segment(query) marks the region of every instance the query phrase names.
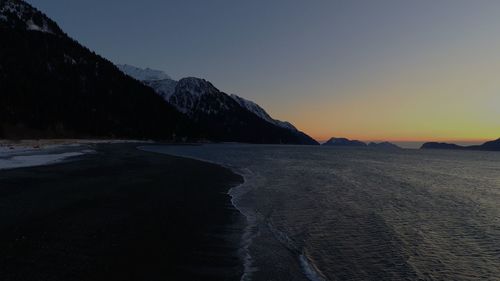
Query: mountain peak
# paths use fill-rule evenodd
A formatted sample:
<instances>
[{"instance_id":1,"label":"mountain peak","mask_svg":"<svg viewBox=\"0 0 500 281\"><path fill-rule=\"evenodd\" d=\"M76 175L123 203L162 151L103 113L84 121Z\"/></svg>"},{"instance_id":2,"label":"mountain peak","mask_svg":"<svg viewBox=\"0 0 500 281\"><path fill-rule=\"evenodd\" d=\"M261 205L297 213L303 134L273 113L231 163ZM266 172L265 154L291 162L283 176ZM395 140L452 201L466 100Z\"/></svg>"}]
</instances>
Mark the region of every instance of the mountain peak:
<instances>
[{"instance_id":1,"label":"mountain peak","mask_svg":"<svg viewBox=\"0 0 500 281\"><path fill-rule=\"evenodd\" d=\"M191 95L193 97L199 97L203 95L215 93L219 93L220 92L213 84L206 80L201 78L193 77L186 77L179 80L177 85L177 89L182 90L183 93Z\"/></svg>"},{"instance_id":2,"label":"mountain peak","mask_svg":"<svg viewBox=\"0 0 500 281\"><path fill-rule=\"evenodd\" d=\"M385 142L380 142L378 143L374 142L370 142L368 145L368 147L372 148L383 149L402 149L399 146L390 142L384 141Z\"/></svg>"},{"instance_id":3,"label":"mountain peak","mask_svg":"<svg viewBox=\"0 0 500 281\"><path fill-rule=\"evenodd\" d=\"M367 146L366 143L356 140L350 140L346 138L340 137L332 137L326 142L322 145L335 146L344 146L359 147L363 147Z\"/></svg>"},{"instance_id":4,"label":"mountain peak","mask_svg":"<svg viewBox=\"0 0 500 281\"><path fill-rule=\"evenodd\" d=\"M155 81L168 79L171 80L173 79L167 74L163 71L149 68L145 68L145 69L133 66L126 64L117 64L116 66L124 73L140 81Z\"/></svg>"},{"instance_id":5,"label":"mountain peak","mask_svg":"<svg viewBox=\"0 0 500 281\"><path fill-rule=\"evenodd\" d=\"M175 88L175 92L170 97L168 101L176 107L180 111L191 116L197 111L203 112L209 114L216 114L227 110L233 106L226 101L231 100L231 99L221 92L210 82L204 79L193 77L186 77L179 80Z\"/></svg>"}]
</instances>

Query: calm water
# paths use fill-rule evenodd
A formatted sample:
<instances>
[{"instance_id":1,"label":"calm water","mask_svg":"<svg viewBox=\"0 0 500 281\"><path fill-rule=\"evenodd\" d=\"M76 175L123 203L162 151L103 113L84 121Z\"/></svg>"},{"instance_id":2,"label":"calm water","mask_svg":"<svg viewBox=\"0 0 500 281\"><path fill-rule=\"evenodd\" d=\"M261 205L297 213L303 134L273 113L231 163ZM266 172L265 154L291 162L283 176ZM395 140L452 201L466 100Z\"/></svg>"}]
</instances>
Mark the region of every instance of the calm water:
<instances>
[{"instance_id":1,"label":"calm water","mask_svg":"<svg viewBox=\"0 0 500 281\"><path fill-rule=\"evenodd\" d=\"M483 152L406 150L389 152L364 149L349 149L322 147L228 145L209 145L205 146L150 146L148 150L206 160L223 164L245 176L245 184L232 190L234 204L248 217L249 226L243 238L243 246L247 255L245 280L500 280L500 153Z\"/></svg>"}]
</instances>

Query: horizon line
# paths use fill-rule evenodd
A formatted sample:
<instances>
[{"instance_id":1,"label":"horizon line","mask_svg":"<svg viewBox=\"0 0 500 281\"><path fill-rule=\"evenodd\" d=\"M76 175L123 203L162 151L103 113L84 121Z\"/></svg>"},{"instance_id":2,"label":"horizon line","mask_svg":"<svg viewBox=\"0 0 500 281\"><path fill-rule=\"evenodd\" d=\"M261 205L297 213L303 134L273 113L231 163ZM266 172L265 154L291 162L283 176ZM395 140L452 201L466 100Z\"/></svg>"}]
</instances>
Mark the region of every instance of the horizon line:
<instances>
[{"instance_id":1,"label":"horizon line","mask_svg":"<svg viewBox=\"0 0 500 281\"><path fill-rule=\"evenodd\" d=\"M363 139L365 138L359 138L353 137L355 138L344 137L353 140L357 140L367 142L386 142L384 141L391 142L409 143L428 142L443 142L452 143L456 142L471 143L482 143L494 140L499 139L500 137L491 139L487 138L476 139L468 138L459 138L455 139L441 138L435 139L437 138L430 138L408 139L395 139L387 138L389 139L375 138L371 139L369 138ZM315 137L313 138L319 142L326 142L331 138L322 138L324 137L318 138Z\"/></svg>"}]
</instances>

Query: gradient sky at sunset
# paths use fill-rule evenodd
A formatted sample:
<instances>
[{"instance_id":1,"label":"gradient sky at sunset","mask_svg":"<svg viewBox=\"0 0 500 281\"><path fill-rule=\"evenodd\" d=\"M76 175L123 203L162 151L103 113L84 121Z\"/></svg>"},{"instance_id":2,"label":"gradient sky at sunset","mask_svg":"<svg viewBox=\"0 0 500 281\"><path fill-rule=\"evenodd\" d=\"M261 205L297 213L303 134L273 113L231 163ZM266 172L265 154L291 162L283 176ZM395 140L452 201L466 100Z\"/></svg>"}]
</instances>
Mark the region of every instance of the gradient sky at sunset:
<instances>
[{"instance_id":1,"label":"gradient sky at sunset","mask_svg":"<svg viewBox=\"0 0 500 281\"><path fill-rule=\"evenodd\" d=\"M164 70L175 78L194 76L209 79L221 90L251 99L263 106L276 118L287 120L319 140L340 136L365 140L483 140L500 138L500 1L484 0L364 0L345 1L261 0L245 1L223 0L149 0L135 1L113 0L102 1L94 0L28 0L35 6L57 21L70 36L114 62Z\"/></svg>"}]
</instances>

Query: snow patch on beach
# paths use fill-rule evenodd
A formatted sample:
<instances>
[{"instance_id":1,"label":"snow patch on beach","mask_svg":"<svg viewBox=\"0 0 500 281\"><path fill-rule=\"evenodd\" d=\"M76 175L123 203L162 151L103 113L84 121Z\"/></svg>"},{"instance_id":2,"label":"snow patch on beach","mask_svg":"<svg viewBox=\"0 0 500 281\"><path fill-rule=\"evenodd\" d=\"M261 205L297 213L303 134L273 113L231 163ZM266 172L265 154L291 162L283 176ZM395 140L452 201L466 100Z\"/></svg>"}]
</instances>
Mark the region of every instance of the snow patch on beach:
<instances>
[{"instance_id":1,"label":"snow patch on beach","mask_svg":"<svg viewBox=\"0 0 500 281\"><path fill-rule=\"evenodd\" d=\"M17 141L5 140L0 140L0 170L35 166L48 165L60 162L68 158L79 156L90 153L96 153L91 149L86 149L98 144L111 144L134 143L155 143L151 140L114 139L58 139L36 140L29 140L31 139Z\"/></svg>"},{"instance_id":2,"label":"snow patch on beach","mask_svg":"<svg viewBox=\"0 0 500 281\"><path fill-rule=\"evenodd\" d=\"M27 167L46 165L56 163L70 157L80 156L84 154L83 152L66 152L68 153L54 154L47 154L29 155L13 156L9 158L5 159L0 159L0 170Z\"/></svg>"},{"instance_id":3,"label":"snow patch on beach","mask_svg":"<svg viewBox=\"0 0 500 281\"><path fill-rule=\"evenodd\" d=\"M39 154L23 155L11 156L7 158L0 159L0 170L28 167L47 165L57 163L69 158L83 155L87 153L91 153L95 151L92 150L84 150L76 152L69 152L54 154Z\"/></svg>"}]
</instances>

